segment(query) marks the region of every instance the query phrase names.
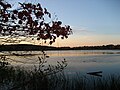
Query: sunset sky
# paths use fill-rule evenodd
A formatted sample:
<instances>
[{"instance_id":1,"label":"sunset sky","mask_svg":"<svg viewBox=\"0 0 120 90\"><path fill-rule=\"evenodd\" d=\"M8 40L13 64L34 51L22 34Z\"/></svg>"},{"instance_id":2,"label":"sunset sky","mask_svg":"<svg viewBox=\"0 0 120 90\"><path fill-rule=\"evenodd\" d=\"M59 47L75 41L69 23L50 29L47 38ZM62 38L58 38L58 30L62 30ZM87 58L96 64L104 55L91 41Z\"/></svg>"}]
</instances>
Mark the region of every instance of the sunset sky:
<instances>
[{"instance_id":1,"label":"sunset sky","mask_svg":"<svg viewBox=\"0 0 120 90\"><path fill-rule=\"evenodd\" d=\"M72 46L70 47L77 46L84 46L97 45L116 44L120 44L120 0L19 0L20 3L21 2L25 2L23 1L31 2L35 3L38 2L42 4L42 7L46 7L53 15L54 13L57 15L58 19L62 21L64 23L62 24L67 24L71 26L73 30L73 35L71 35L68 39L64 40L58 40L52 45L59 46ZM8 1L13 3L13 4L18 2L18 1L14 0ZM5 0L7 1L9 0Z\"/></svg>"}]
</instances>

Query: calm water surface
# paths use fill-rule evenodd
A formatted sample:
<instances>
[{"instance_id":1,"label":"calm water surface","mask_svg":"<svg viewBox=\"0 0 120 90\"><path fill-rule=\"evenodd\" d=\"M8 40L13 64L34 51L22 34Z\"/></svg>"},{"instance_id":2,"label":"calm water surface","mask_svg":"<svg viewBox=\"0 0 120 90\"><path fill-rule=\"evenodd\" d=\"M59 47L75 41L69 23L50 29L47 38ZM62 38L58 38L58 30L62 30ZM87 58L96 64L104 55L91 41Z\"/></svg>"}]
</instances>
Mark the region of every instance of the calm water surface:
<instances>
[{"instance_id":1,"label":"calm water surface","mask_svg":"<svg viewBox=\"0 0 120 90\"><path fill-rule=\"evenodd\" d=\"M86 74L88 72L99 71L103 71L103 75L110 74L119 74L120 72L120 50L70 50L66 51L46 51L47 55L51 56L45 60L49 61L48 62L48 64L56 65L56 62L59 61L63 60L65 57L66 61L67 59L68 65L65 70L68 74L73 74L77 72L84 74ZM24 65L29 66L33 65L38 64L38 56L39 56L41 55L37 55L33 56L26 56L22 57L16 56L9 56L12 60L11 59L12 64L17 65L22 65L20 66ZM32 52L32 53L36 54L35 53L39 54L39 52ZM25 63L27 64L22 64Z\"/></svg>"},{"instance_id":2,"label":"calm water surface","mask_svg":"<svg viewBox=\"0 0 120 90\"><path fill-rule=\"evenodd\" d=\"M48 59L53 62L50 63L52 63L56 60L62 60L64 58L67 60L68 64L68 66L65 71L69 73L70 74L72 74L78 72L85 74L88 72L100 71L104 71L103 72L104 75L109 74L119 74L120 72L120 50L76 50L78 51L74 50L76 51L51 51L47 52L51 57Z\"/></svg>"}]
</instances>

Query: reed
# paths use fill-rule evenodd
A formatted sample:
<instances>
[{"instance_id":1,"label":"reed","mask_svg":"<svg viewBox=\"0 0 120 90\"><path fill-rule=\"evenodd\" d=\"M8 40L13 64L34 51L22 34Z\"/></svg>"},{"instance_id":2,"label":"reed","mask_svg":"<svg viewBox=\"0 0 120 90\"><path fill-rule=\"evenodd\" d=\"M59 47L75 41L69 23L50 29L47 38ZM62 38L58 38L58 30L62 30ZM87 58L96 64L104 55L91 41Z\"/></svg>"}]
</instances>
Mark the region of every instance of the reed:
<instances>
[{"instance_id":1,"label":"reed","mask_svg":"<svg viewBox=\"0 0 120 90\"><path fill-rule=\"evenodd\" d=\"M50 65L49 68L45 69L41 69L42 64L40 64L39 68L35 66L33 70L27 70L23 68L19 67L14 67L10 65L4 60L6 58L2 58L2 60L0 62L0 90L120 90L120 75L111 75L104 77L98 77L90 76L92 77L84 76L83 76L79 73L77 73L73 75L69 75L67 74L63 71L61 71L63 68L60 63L55 67ZM64 61L63 63L65 63Z\"/></svg>"}]
</instances>

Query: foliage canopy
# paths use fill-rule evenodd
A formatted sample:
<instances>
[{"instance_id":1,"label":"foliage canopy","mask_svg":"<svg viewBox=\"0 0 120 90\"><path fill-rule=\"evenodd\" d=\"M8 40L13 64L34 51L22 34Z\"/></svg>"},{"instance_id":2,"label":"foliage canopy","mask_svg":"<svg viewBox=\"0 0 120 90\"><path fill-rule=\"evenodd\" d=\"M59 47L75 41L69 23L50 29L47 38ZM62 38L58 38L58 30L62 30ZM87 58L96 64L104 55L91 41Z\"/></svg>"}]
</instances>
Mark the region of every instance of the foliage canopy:
<instances>
[{"instance_id":1,"label":"foliage canopy","mask_svg":"<svg viewBox=\"0 0 120 90\"><path fill-rule=\"evenodd\" d=\"M51 15L51 14L46 8L42 8L41 4L40 3L36 4L28 3L20 3L19 1L19 5L20 5L18 9L13 9L11 4L8 4L10 3L3 1L5 0L0 0L0 36L6 36L13 37L13 38L22 36L25 37L33 37L37 39L38 40L42 39L44 40L48 40L48 38L50 42L48 43L53 44L51 43L55 42L55 41L57 37L61 37L63 39L68 37L72 32L72 30L69 25L67 25L63 26L61 21L56 20L52 20ZM52 21L48 22L46 20L47 16Z\"/></svg>"}]
</instances>

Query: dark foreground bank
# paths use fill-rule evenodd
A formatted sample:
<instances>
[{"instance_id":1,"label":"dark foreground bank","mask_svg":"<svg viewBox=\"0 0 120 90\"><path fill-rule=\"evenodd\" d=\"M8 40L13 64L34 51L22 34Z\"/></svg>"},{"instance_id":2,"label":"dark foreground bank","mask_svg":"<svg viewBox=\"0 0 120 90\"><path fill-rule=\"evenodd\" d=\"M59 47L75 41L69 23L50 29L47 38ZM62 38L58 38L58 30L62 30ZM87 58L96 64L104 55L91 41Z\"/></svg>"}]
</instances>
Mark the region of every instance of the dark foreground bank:
<instances>
[{"instance_id":1,"label":"dark foreground bank","mask_svg":"<svg viewBox=\"0 0 120 90\"><path fill-rule=\"evenodd\" d=\"M120 90L120 77L119 75L117 76L112 75L108 77L104 78L94 78L96 77L87 78L86 76L82 76L79 74L77 74L72 77L69 76L64 74L65 73L54 74L47 76L45 76L42 72L34 70L35 71L27 71L19 68L15 69L15 68L10 67L8 68L0 69L0 90Z\"/></svg>"},{"instance_id":2,"label":"dark foreground bank","mask_svg":"<svg viewBox=\"0 0 120 90\"><path fill-rule=\"evenodd\" d=\"M14 67L8 64L10 63L6 62L5 57L1 57L2 60L0 60L0 90L120 90L120 75L111 75L107 77L107 76L103 78L99 77L93 77L95 76L89 77L85 76L81 76L81 74L77 73L77 74L73 76L67 75L62 71L59 70L57 73L54 73L46 74L46 70L42 70L41 63L39 64L39 68L35 67L34 68L33 70L27 70L23 68L19 67ZM54 70L54 68L48 68L50 72L53 72ZM57 67L56 67L56 68L60 69ZM59 65L61 65L60 63Z\"/></svg>"}]
</instances>

